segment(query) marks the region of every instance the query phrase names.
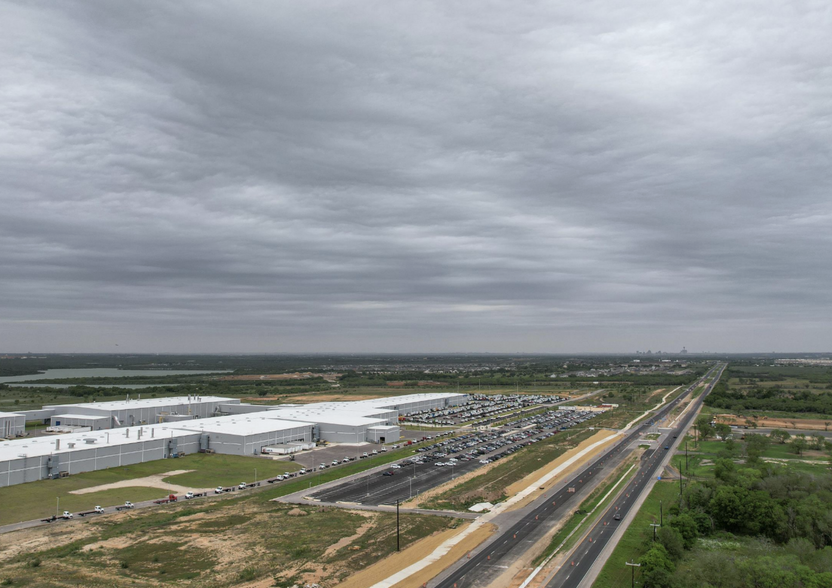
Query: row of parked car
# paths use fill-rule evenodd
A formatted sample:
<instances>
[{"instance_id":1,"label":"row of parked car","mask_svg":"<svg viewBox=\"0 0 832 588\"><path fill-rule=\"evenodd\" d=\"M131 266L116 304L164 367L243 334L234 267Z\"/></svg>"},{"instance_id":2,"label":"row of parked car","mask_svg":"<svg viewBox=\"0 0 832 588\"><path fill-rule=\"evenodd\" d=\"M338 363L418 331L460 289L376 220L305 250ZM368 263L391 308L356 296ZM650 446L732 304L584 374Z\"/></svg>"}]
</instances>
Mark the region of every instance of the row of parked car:
<instances>
[{"instance_id":1,"label":"row of parked car","mask_svg":"<svg viewBox=\"0 0 832 588\"><path fill-rule=\"evenodd\" d=\"M409 413L404 420L415 423L439 425L455 425L476 420L484 419L514 410L520 410L531 406L562 401L564 398L554 395L487 395L475 394L468 403L441 409L429 409Z\"/></svg>"},{"instance_id":2,"label":"row of parked car","mask_svg":"<svg viewBox=\"0 0 832 588\"><path fill-rule=\"evenodd\" d=\"M576 411L554 410L540 414L518 418L503 425L512 429L521 429L533 426L540 428L555 429L563 430L584 422L594 417L597 413L589 411Z\"/></svg>"}]
</instances>

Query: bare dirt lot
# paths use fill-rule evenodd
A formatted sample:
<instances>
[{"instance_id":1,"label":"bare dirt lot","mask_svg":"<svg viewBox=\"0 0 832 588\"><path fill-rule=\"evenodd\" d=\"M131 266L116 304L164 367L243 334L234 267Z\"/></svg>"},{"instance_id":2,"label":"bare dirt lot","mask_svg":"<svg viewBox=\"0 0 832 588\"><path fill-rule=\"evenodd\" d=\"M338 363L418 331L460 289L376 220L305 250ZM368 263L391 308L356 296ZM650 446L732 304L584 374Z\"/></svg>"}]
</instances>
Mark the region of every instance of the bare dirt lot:
<instances>
[{"instance_id":1,"label":"bare dirt lot","mask_svg":"<svg viewBox=\"0 0 832 588\"><path fill-rule=\"evenodd\" d=\"M52 587L83 586L93 588L132 586L143 587L174 583L178 585L220 588L235 586L289 586L311 582L333 587L395 552L396 514L353 511L311 505L302 507L273 503L253 495L245 499L219 501L200 505L179 504L146 511L135 511L23 530L0 536L0 583L9 580L13 586ZM404 514L401 518L402 550L418 545L419 541L458 527L461 523L450 518Z\"/></svg>"},{"instance_id":2,"label":"bare dirt lot","mask_svg":"<svg viewBox=\"0 0 832 588\"><path fill-rule=\"evenodd\" d=\"M813 419L801 419L777 418L761 416L753 416L749 418L759 427L768 428L816 430L824 431L832 427L832 418L827 420ZM748 418L727 413L714 415L717 422L741 426L745 426Z\"/></svg>"},{"instance_id":3,"label":"bare dirt lot","mask_svg":"<svg viewBox=\"0 0 832 588\"><path fill-rule=\"evenodd\" d=\"M189 473L195 470L174 470L167 472L141 478L137 478L111 483L105 484L69 491L70 494L80 495L118 488L139 487L145 487L158 488L172 493L183 494L189 491L196 492L201 492L211 490L208 488L193 488L165 482L164 478L181 474Z\"/></svg>"}]
</instances>

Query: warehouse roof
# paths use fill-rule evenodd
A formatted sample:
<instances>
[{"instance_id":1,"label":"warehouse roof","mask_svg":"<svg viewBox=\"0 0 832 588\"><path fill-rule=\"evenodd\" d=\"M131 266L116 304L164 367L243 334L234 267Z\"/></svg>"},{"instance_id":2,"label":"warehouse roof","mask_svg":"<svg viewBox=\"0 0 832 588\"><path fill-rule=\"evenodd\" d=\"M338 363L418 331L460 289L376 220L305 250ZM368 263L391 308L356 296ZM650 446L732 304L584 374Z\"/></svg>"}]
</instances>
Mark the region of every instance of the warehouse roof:
<instances>
[{"instance_id":1,"label":"warehouse roof","mask_svg":"<svg viewBox=\"0 0 832 588\"><path fill-rule=\"evenodd\" d=\"M0 461L4 461L16 459L23 457L37 457L52 454L60 454L98 447L105 447L126 445L153 440L194 435L193 431L186 431L166 425L153 425L149 426L135 427L78 433L70 433L0 442ZM56 441L60 441L60 449L56 449ZM69 443L75 443L74 449L69 447ZM94 443L88 443L85 439L92 439ZM139 430L143 431L142 436L139 440Z\"/></svg>"},{"instance_id":2,"label":"warehouse roof","mask_svg":"<svg viewBox=\"0 0 832 588\"><path fill-rule=\"evenodd\" d=\"M193 420L186 423L180 423L176 426L182 430L187 430L211 433L227 433L239 435L248 435L275 432L314 426L312 422L293 421L283 420L267 413L254 413Z\"/></svg>"},{"instance_id":3,"label":"warehouse roof","mask_svg":"<svg viewBox=\"0 0 832 588\"><path fill-rule=\"evenodd\" d=\"M17 417L22 417L26 415L20 413L4 412L0 412L0 418Z\"/></svg>"},{"instance_id":4,"label":"warehouse roof","mask_svg":"<svg viewBox=\"0 0 832 588\"><path fill-rule=\"evenodd\" d=\"M70 407L79 407L113 411L130 409L145 408L158 408L177 405L198 404L213 402L237 403L239 399L223 397L207 396L179 396L177 397L166 397L123 400L102 402L82 403L63 405L50 405L49 408Z\"/></svg>"},{"instance_id":5,"label":"warehouse roof","mask_svg":"<svg viewBox=\"0 0 832 588\"><path fill-rule=\"evenodd\" d=\"M331 424L357 427L375 425L381 423L385 423L385 419L366 416L367 409L357 409L351 406L352 403L321 403L280 410L272 410L267 413L283 419L308 421L323 424Z\"/></svg>"}]
</instances>

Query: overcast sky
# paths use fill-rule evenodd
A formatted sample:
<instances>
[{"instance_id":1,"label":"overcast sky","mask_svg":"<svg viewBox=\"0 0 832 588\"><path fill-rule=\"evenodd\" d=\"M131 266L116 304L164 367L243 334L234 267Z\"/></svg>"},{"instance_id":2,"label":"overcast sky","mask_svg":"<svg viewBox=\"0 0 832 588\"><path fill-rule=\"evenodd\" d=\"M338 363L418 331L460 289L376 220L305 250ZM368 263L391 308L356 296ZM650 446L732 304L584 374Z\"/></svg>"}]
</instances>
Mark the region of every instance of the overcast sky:
<instances>
[{"instance_id":1,"label":"overcast sky","mask_svg":"<svg viewBox=\"0 0 832 588\"><path fill-rule=\"evenodd\" d=\"M648 350L832 351L832 12L827 1L750 3L633 1L547 2L424 1L412 2L99 1L0 2L0 351L320 352L591 352Z\"/></svg>"}]
</instances>

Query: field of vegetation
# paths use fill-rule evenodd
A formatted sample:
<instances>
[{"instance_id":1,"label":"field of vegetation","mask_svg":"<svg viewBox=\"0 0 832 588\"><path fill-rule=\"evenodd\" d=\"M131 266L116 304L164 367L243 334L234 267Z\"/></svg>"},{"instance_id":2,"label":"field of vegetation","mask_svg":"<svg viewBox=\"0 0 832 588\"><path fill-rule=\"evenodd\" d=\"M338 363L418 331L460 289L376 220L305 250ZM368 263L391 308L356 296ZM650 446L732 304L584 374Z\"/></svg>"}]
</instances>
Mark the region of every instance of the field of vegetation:
<instances>
[{"instance_id":1,"label":"field of vegetation","mask_svg":"<svg viewBox=\"0 0 832 588\"><path fill-rule=\"evenodd\" d=\"M777 366L737 365L731 364L722 379L705 401L707 405L716 411L724 411L744 415L760 415L811 418L822 418L832 416L832 368L825 366Z\"/></svg>"},{"instance_id":2,"label":"field of vegetation","mask_svg":"<svg viewBox=\"0 0 832 588\"><path fill-rule=\"evenodd\" d=\"M636 579L647 588L694 587L749 588L763 586L790 588L832 586L832 472L829 467L830 444L821 438L792 437L784 431L775 431L766 436L746 432L744 439L734 438L730 431L705 430L705 440L697 444L689 437L687 460L683 450L673 458L672 465L684 472L686 482L682 496L677 482L658 482L596 580L595 588L621 586L630 580L631 569L624 565L627 560L641 563ZM659 520L659 500L664 504L664 524L653 543L650 524Z\"/></svg>"},{"instance_id":3,"label":"field of vegetation","mask_svg":"<svg viewBox=\"0 0 832 588\"><path fill-rule=\"evenodd\" d=\"M217 356L53 355L23 359L0 359L0 377L31 374L48 369L94 368L228 370L229 374L178 375L64 379L52 381L56 388L22 388L0 384L0 410L28 409L50 404L121 399L128 392L153 397L194 394L236 397L263 403L278 403L388 396L430 391L443 391L508 393L513 392L558 394L588 392L602 387L631 402L650 387L683 385L705 370L706 362L694 362L684 368L673 364L654 372L604 374L605 370L627 362L627 358L582 358L471 356L385 356L379 357L309 356ZM118 384L153 385L153 387L134 391L104 387ZM259 379L262 374L296 374L284 379ZM43 385L51 380L38 380Z\"/></svg>"},{"instance_id":4,"label":"field of vegetation","mask_svg":"<svg viewBox=\"0 0 832 588\"><path fill-rule=\"evenodd\" d=\"M213 488L219 485L227 486L236 485L243 481L253 482L256 468L258 479L263 480L287 471L296 471L300 466L292 462L227 455L192 454L178 459L159 460L138 464L84 473L54 480L44 480L0 488L0 505L14 505L14 508L0 508L0 525L46 517L54 514L59 501L60 509L73 511L90 510L94 505L109 506L121 504L126 500L136 502L164 497L167 493L165 484L169 483L199 488ZM84 494L70 494L71 491L160 474L176 470L194 470L188 473L162 478L156 487L133 487L105 490Z\"/></svg>"},{"instance_id":5,"label":"field of vegetation","mask_svg":"<svg viewBox=\"0 0 832 588\"><path fill-rule=\"evenodd\" d=\"M34 529L21 532L27 544L25 551L7 543L0 547L0 584L15 586L48 587L82 586L89 587L156 586L161 583L212 588L222 588L264 579L267 586L285 587L307 583L334 584L395 551L396 514L359 512L311 505L299 507L271 502L262 493L227 500L173 505L149 512L131 512L90 521L69 523L58 529ZM400 531L402 549L427 535L460 525L458 520L443 517L402 515Z\"/></svg>"}]
</instances>

